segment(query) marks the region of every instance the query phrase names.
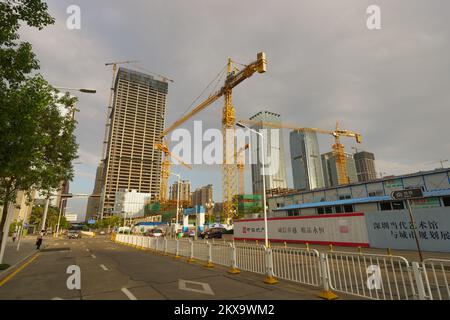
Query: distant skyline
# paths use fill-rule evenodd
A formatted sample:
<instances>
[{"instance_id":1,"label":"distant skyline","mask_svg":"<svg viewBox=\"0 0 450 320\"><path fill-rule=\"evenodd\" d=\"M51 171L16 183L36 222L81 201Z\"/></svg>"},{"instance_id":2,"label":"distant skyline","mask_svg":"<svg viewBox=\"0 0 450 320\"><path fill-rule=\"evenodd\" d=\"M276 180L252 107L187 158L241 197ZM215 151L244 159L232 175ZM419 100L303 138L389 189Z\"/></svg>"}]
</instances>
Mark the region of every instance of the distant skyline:
<instances>
[{"instance_id":1,"label":"distant skyline","mask_svg":"<svg viewBox=\"0 0 450 320\"><path fill-rule=\"evenodd\" d=\"M21 32L22 40L30 41L41 64L41 72L50 83L56 86L96 88L97 95L79 95L77 139L80 146L74 181L69 185L72 193L91 193L93 188L96 168L100 159L106 110L112 73L104 63L117 60L137 60L141 63L126 66L139 71L151 70L175 81L169 84L166 126L183 114L191 103L224 66L228 56L243 64L252 61L258 51L265 51L268 59L268 73L255 76L235 89L233 99L239 119L244 119L264 109L281 114L281 120L304 126L332 129L336 120L341 120L341 127L362 133L363 143L357 148L375 153L377 171L388 175L440 168L439 160L450 159L450 126L450 91L450 30L448 19L450 3L445 1L397 0L353 0L331 1L303 0L279 1L261 0L256 7L253 2L192 0L156 1L135 0L130 2L78 0L81 11L81 30L67 30L66 25L66 9L73 1L49 0L49 11L56 19L56 24L39 31L24 26ZM183 179L192 181L192 189L212 183L217 202L221 194L221 167L194 166L192 171L173 166L173 172L180 172ZM204 126L220 128L219 114L223 104L221 99L197 116L194 120L204 120ZM381 6L382 30L369 31L366 26L366 8L373 3ZM293 187L288 137L284 132L288 186ZM86 201L71 200L68 204L71 212L84 216ZM320 153L330 151L333 140L329 137L319 136ZM251 192L250 168L246 168L246 191ZM353 141L344 139L345 151L352 152ZM182 126L191 130L192 120Z\"/></svg>"}]
</instances>

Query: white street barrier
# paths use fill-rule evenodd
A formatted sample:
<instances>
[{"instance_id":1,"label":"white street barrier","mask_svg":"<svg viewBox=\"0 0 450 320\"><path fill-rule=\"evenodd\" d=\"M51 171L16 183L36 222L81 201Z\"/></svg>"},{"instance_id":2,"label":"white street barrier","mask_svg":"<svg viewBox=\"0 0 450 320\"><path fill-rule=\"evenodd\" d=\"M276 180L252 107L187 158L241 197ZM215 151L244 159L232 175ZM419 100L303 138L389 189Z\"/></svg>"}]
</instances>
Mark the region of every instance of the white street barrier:
<instances>
[{"instance_id":1,"label":"white street barrier","mask_svg":"<svg viewBox=\"0 0 450 320\"><path fill-rule=\"evenodd\" d=\"M427 293L427 297L432 300L450 300L450 260L438 259L425 259L422 264L424 279L425 277L425 289Z\"/></svg>"},{"instance_id":2,"label":"white street barrier","mask_svg":"<svg viewBox=\"0 0 450 320\"><path fill-rule=\"evenodd\" d=\"M193 257L196 259L203 261L208 261L208 252L209 250L208 243L204 241L194 241L193 244Z\"/></svg>"},{"instance_id":3,"label":"white street barrier","mask_svg":"<svg viewBox=\"0 0 450 320\"><path fill-rule=\"evenodd\" d=\"M238 269L256 273L265 274L266 270L265 259L265 247L261 245L245 244L235 244L234 246L236 249L236 263Z\"/></svg>"},{"instance_id":4,"label":"white street barrier","mask_svg":"<svg viewBox=\"0 0 450 320\"><path fill-rule=\"evenodd\" d=\"M211 253L211 259L214 264L222 265L223 266L227 266L227 267L231 265L231 248L230 244L216 242L216 243L212 244Z\"/></svg>"},{"instance_id":5,"label":"white street barrier","mask_svg":"<svg viewBox=\"0 0 450 320\"><path fill-rule=\"evenodd\" d=\"M274 274L275 277L300 283L315 286L321 286L319 252L316 250L311 250L296 248L273 247L272 250L273 254Z\"/></svg>"},{"instance_id":6,"label":"white street barrier","mask_svg":"<svg viewBox=\"0 0 450 320\"><path fill-rule=\"evenodd\" d=\"M167 253L176 255L176 246L177 240L173 239L166 238L167 242Z\"/></svg>"},{"instance_id":7,"label":"white street barrier","mask_svg":"<svg viewBox=\"0 0 450 320\"><path fill-rule=\"evenodd\" d=\"M412 269L408 262L405 258L398 256L369 254L342 252L327 252L325 255L326 261L326 265L330 278L330 286L332 290L367 298L379 300L401 300L418 299L414 285L412 274Z\"/></svg>"},{"instance_id":8,"label":"white street barrier","mask_svg":"<svg viewBox=\"0 0 450 320\"><path fill-rule=\"evenodd\" d=\"M190 261L196 259L207 262L207 267L216 264L232 268L228 272L237 273L242 270L266 275L266 283L277 283L276 278L282 279L316 287L323 290L320 296L329 299L338 297L331 291L335 291L370 299L385 300L433 299L444 300L450 300L450 260L434 259L425 259L422 264L415 262L410 264L405 258L400 256L345 252L332 252L320 253L316 250L308 249L280 247L266 248L262 245L245 243L234 244L221 241L210 242L201 240L157 238L118 234L116 238L116 242L144 248L151 248L158 251L185 257Z\"/></svg>"},{"instance_id":9,"label":"white street barrier","mask_svg":"<svg viewBox=\"0 0 450 320\"><path fill-rule=\"evenodd\" d=\"M190 257L190 242L187 240L180 239L179 241L178 239L178 255L184 257Z\"/></svg>"}]
</instances>

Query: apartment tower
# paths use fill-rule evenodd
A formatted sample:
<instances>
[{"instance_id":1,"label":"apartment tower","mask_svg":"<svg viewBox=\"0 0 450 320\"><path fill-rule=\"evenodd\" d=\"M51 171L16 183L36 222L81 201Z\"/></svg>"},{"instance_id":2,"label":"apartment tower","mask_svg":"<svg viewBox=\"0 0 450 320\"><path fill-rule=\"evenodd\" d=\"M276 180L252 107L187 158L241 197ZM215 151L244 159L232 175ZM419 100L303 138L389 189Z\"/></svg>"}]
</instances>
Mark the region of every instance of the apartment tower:
<instances>
[{"instance_id":1,"label":"apartment tower","mask_svg":"<svg viewBox=\"0 0 450 320\"><path fill-rule=\"evenodd\" d=\"M114 208L116 192L123 189L134 190L139 193L150 193L152 199L159 195L162 156L161 151L155 149L154 144L161 141L159 137L164 128L168 87L167 82L157 80L153 76L124 68L119 68L115 81L114 92L114 100L110 117L110 126L107 151L103 176L104 187L103 192L103 215L111 214Z\"/></svg>"}]
</instances>

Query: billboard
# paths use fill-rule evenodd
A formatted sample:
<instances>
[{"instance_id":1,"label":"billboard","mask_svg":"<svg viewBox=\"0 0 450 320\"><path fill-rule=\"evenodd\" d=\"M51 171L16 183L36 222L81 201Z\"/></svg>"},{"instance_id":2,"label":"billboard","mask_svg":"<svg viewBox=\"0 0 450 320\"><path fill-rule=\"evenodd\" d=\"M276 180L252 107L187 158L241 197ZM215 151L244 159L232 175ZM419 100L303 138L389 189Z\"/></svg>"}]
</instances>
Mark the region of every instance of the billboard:
<instances>
[{"instance_id":1,"label":"billboard","mask_svg":"<svg viewBox=\"0 0 450 320\"><path fill-rule=\"evenodd\" d=\"M417 250L413 229L411 227L409 215L407 210L401 210L399 211L375 212L366 213L367 227L370 245L371 247L380 248L387 248L405 250ZM422 250L427 251L450 252L450 208L446 207L440 207L442 208L414 209L413 214L416 225L420 245Z\"/></svg>"},{"instance_id":2,"label":"billboard","mask_svg":"<svg viewBox=\"0 0 450 320\"><path fill-rule=\"evenodd\" d=\"M271 242L286 242L299 243L322 244L331 244L341 246L357 246L368 247L369 244L365 218L363 213L350 213L348 214L333 214L310 216L284 217L268 219L268 234ZM264 240L264 219L242 219L234 222L234 240Z\"/></svg>"},{"instance_id":3,"label":"billboard","mask_svg":"<svg viewBox=\"0 0 450 320\"><path fill-rule=\"evenodd\" d=\"M68 222L76 222L77 220L77 214L65 214L65 217Z\"/></svg>"}]
</instances>

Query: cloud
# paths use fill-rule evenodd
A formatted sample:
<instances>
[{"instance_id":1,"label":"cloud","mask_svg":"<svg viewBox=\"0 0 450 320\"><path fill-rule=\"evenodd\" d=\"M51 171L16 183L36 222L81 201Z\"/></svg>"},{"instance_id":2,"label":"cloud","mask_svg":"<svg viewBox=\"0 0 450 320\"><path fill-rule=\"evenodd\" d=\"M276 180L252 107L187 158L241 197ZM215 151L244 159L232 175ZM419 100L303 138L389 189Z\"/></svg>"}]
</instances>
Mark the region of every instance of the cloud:
<instances>
[{"instance_id":1,"label":"cloud","mask_svg":"<svg viewBox=\"0 0 450 320\"><path fill-rule=\"evenodd\" d=\"M311 0L258 1L258 6L252 1L161 0L109 1L77 1L82 11L82 30L70 31L65 28L65 10L72 2L65 0L50 0L50 11L57 19L57 24L40 32L23 30L23 36L32 42L41 62L43 74L54 84L71 86L88 86L98 89L97 95L80 95L77 134L82 161L91 165L94 173L101 153L106 109L111 81L111 70L103 66L107 61L135 59L141 61L137 67L167 75L176 81L169 86L166 123L170 124L182 114L194 99L224 66L228 56L243 64L254 60L258 51L265 50L268 60L268 72L245 81L234 90L233 101L239 118L247 118L264 108L279 113L285 121L307 127L332 128L338 119L344 128L360 132L365 143L357 147L375 153L379 171L404 173L422 170L424 163L449 158L450 80L450 29L448 23L449 1L377 0L382 16L382 30L370 31L366 28L366 9L374 1L360 0L331 1ZM223 103L221 99L194 118L205 121L204 127L221 127L220 114ZM220 169L198 180L192 175L193 188L208 182L215 184L216 199L220 197ZM333 141L327 137L320 137L321 152L328 151ZM345 139L344 143L348 152L355 142ZM285 132L286 152L290 153ZM192 129L192 121L183 126ZM290 167L288 155L285 164Z\"/></svg>"}]
</instances>

